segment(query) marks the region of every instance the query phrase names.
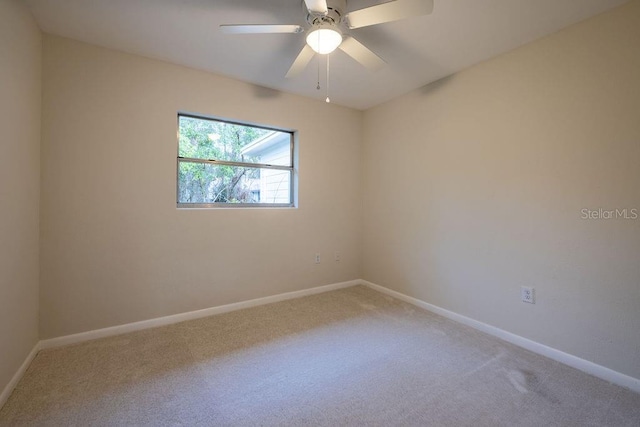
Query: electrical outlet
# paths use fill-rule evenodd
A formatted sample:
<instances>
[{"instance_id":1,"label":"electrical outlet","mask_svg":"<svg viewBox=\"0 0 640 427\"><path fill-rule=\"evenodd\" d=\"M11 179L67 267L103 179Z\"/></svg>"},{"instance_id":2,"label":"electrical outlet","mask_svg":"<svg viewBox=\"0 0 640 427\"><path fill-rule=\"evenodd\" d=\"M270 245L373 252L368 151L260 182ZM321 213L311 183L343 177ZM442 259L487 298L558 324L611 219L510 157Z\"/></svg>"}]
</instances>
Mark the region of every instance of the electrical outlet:
<instances>
[{"instance_id":1,"label":"electrical outlet","mask_svg":"<svg viewBox=\"0 0 640 427\"><path fill-rule=\"evenodd\" d=\"M340 262L341 258L340 252L335 252L334 255L334 261L336 262Z\"/></svg>"},{"instance_id":2,"label":"electrical outlet","mask_svg":"<svg viewBox=\"0 0 640 427\"><path fill-rule=\"evenodd\" d=\"M321 262L320 254L318 253L316 253L315 256L315 263L318 264Z\"/></svg>"},{"instance_id":3,"label":"electrical outlet","mask_svg":"<svg viewBox=\"0 0 640 427\"><path fill-rule=\"evenodd\" d=\"M532 287L521 286L521 298L522 302L528 303L535 304L535 289Z\"/></svg>"}]
</instances>

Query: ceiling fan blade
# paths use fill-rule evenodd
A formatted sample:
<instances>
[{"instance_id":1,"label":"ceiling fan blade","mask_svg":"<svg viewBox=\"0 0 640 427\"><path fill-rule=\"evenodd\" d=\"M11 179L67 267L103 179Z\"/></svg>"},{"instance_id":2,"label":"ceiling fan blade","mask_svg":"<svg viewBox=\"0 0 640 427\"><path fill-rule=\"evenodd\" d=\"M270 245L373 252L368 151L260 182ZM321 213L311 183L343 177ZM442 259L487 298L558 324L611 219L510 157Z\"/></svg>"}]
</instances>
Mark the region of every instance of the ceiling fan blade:
<instances>
[{"instance_id":1,"label":"ceiling fan blade","mask_svg":"<svg viewBox=\"0 0 640 427\"><path fill-rule=\"evenodd\" d=\"M403 19L411 17L430 14L433 10L433 0L396 0L351 12L346 15L347 24L350 29L354 29Z\"/></svg>"},{"instance_id":2,"label":"ceiling fan blade","mask_svg":"<svg viewBox=\"0 0 640 427\"><path fill-rule=\"evenodd\" d=\"M288 33L300 33L304 31L304 27L297 25L281 25L259 24L251 24L247 25L220 25L220 31L227 34L265 34Z\"/></svg>"},{"instance_id":3,"label":"ceiling fan blade","mask_svg":"<svg viewBox=\"0 0 640 427\"><path fill-rule=\"evenodd\" d=\"M327 1L325 0L305 0L305 3L308 10L315 13L321 14L325 14L328 12Z\"/></svg>"},{"instance_id":4,"label":"ceiling fan blade","mask_svg":"<svg viewBox=\"0 0 640 427\"><path fill-rule=\"evenodd\" d=\"M365 46L352 37L347 37L342 43L339 48L358 62L370 70L376 71L383 67L386 63L385 61Z\"/></svg>"},{"instance_id":5,"label":"ceiling fan blade","mask_svg":"<svg viewBox=\"0 0 640 427\"><path fill-rule=\"evenodd\" d=\"M305 44L303 48L297 57L288 71L286 75L287 78L293 77L303 71L306 67L313 57L315 53L308 44Z\"/></svg>"}]
</instances>

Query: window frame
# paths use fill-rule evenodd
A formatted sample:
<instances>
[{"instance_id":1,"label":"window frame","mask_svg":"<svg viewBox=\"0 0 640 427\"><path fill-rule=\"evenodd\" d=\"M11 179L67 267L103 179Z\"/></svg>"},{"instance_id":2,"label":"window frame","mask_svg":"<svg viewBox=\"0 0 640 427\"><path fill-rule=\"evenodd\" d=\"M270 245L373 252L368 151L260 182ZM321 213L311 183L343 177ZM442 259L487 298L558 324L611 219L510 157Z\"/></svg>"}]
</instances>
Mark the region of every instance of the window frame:
<instances>
[{"instance_id":1,"label":"window frame","mask_svg":"<svg viewBox=\"0 0 640 427\"><path fill-rule=\"evenodd\" d=\"M183 112L177 112L177 142L176 147L177 151L176 172L176 208L183 209L232 208L295 208L295 186L296 182L295 175L295 149L296 133L294 130L278 128L271 126L262 125L234 120ZM263 163L240 162L212 159L204 159L180 157L180 120L181 117L220 122L226 124L236 125L256 128L285 133L289 133L290 159L290 166L274 165ZM206 203L181 203L179 200L180 193L179 180L180 163L196 163L225 166L243 167L253 169L259 169L282 170L289 171L290 178L289 187L289 203L230 203L226 202Z\"/></svg>"}]
</instances>

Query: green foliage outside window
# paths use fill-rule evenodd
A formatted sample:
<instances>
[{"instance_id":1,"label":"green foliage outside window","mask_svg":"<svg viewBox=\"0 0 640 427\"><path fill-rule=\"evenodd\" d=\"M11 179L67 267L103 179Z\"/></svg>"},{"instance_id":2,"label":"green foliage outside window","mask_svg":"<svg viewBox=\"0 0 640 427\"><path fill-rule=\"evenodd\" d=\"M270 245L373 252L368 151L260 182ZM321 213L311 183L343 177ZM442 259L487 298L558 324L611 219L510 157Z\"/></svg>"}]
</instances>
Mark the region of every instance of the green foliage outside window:
<instances>
[{"instance_id":1,"label":"green foliage outside window","mask_svg":"<svg viewBox=\"0 0 640 427\"><path fill-rule=\"evenodd\" d=\"M255 184L259 176L259 169L255 168L217 164L180 161L178 169L178 203L257 203ZM178 156L187 159L196 159L251 163L259 162L258 158L248 158L242 154L242 149L273 131L265 129L186 116L179 116L179 143Z\"/></svg>"}]
</instances>

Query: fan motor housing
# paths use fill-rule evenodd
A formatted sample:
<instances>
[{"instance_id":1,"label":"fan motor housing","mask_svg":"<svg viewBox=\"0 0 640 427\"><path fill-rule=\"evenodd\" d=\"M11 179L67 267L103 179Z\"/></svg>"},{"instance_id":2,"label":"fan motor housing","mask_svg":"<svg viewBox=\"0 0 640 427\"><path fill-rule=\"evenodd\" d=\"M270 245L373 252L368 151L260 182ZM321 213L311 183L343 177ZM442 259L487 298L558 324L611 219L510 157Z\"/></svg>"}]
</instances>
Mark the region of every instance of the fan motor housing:
<instances>
[{"instance_id":1,"label":"fan motor housing","mask_svg":"<svg viewBox=\"0 0 640 427\"><path fill-rule=\"evenodd\" d=\"M340 25L346 9L347 0L327 0L327 5L328 11L326 15L320 14L315 14L308 11L304 1L302 3L304 9L307 13L307 22L311 25L327 24Z\"/></svg>"}]
</instances>

